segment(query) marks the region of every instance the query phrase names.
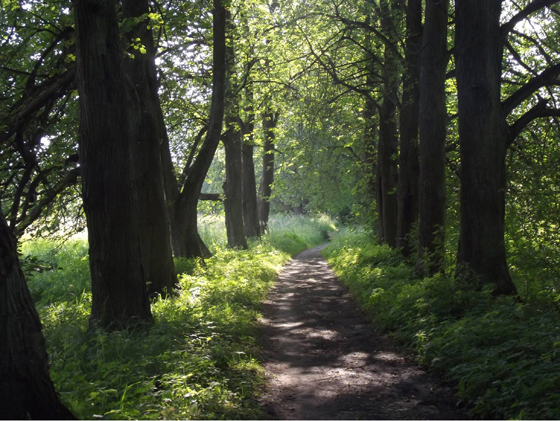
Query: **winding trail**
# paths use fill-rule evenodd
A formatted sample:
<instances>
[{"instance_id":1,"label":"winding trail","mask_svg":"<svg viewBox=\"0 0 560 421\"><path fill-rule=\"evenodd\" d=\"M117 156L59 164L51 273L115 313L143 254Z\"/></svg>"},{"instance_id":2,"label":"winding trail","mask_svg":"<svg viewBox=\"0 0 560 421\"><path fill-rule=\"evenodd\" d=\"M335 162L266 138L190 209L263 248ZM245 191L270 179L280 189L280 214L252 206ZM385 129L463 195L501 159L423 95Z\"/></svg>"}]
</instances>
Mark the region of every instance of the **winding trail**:
<instances>
[{"instance_id":1,"label":"winding trail","mask_svg":"<svg viewBox=\"0 0 560 421\"><path fill-rule=\"evenodd\" d=\"M268 384L261 401L271 418L280 419L466 419L465 413L458 408L451 389L413 363L385 337L375 332L371 324L363 317L349 292L339 281L320 254L324 245L302 252L289 262L280 274L276 285L263 304L263 332L265 367Z\"/></svg>"}]
</instances>

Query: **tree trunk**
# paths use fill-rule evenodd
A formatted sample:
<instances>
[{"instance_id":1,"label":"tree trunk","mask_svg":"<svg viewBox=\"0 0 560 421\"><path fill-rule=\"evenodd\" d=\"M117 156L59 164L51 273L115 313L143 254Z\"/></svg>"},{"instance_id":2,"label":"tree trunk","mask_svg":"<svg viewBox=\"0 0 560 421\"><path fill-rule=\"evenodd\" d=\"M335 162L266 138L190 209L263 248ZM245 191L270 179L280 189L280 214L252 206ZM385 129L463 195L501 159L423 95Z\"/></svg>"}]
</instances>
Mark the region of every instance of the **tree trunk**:
<instances>
[{"instance_id":1,"label":"tree trunk","mask_svg":"<svg viewBox=\"0 0 560 421\"><path fill-rule=\"evenodd\" d=\"M418 154L418 125L419 99L418 84L420 73L420 55L422 44L422 0L408 0L406 16L406 27L407 32L405 58L405 66L403 80L402 108L400 115L400 139L399 172L397 195L398 205L397 238L397 247L401 247L402 253L407 258L413 249L409 238L413 226L418 220L419 159Z\"/></svg>"},{"instance_id":2,"label":"tree trunk","mask_svg":"<svg viewBox=\"0 0 560 421\"><path fill-rule=\"evenodd\" d=\"M138 192L140 242L148 291L150 296L171 294L176 286L177 280L173 263L169 225L169 219L165 199L160 149L166 137L166 129L159 99L155 63L155 49L151 31L147 27L150 21L144 20L136 25L128 35L130 40L140 39L146 50L144 55L133 49L134 58L126 61L126 70L131 82L132 98L136 103L132 110L135 118L133 125L135 142L134 157L135 184ZM147 0L122 0L124 18L137 18L150 11Z\"/></svg>"},{"instance_id":3,"label":"tree trunk","mask_svg":"<svg viewBox=\"0 0 560 421\"><path fill-rule=\"evenodd\" d=\"M254 163L253 159L254 145L244 140L242 148L243 174L242 173L243 183L243 213L245 232L246 237L250 238L259 237L260 235L260 227L258 214L257 197Z\"/></svg>"},{"instance_id":4,"label":"tree trunk","mask_svg":"<svg viewBox=\"0 0 560 421\"><path fill-rule=\"evenodd\" d=\"M263 159L262 177L259 192L259 196L258 209L261 228L263 232L267 230L270 211L270 200L272 193L272 185L274 181L274 159L275 137L275 130L278 119L277 115L269 109L268 109L263 118L262 122L264 134Z\"/></svg>"},{"instance_id":5,"label":"tree trunk","mask_svg":"<svg viewBox=\"0 0 560 421\"><path fill-rule=\"evenodd\" d=\"M48 357L40 319L33 305L32 299L18 261L16 242L4 218L0 213L0 382L0 419L75 419L72 413L62 404L49 375Z\"/></svg>"},{"instance_id":6,"label":"tree trunk","mask_svg":"<svg viewBox=\"0 0 560 421\"><path fill-rule=\"evenodd\" d=\"M377 202L380 228L379 239L381 243L386 243L392 247L397 247L397 224L398 208L397 193L398 179L397 156L398 152L397 119L398 75L400 71L394 51L386 44L384 51L384 61L382 70L383 86L382 102L379 112L379 136L377 160ZM394 39L394 26L393 11L390 7L394 0L385 0L381 5L384 13L381 19L382 30L389 40Z\"/></svg>"},{"instance_id":7,"label":"tree trunk","mask_svg":"<svg viewBox=\"0 0 560 421\"><path fill-rule=\"evenodd\" d=\"M396 92L396 87L391 80L385 88L390 90L383 93L383 101L379 113L379 136L377 160L377 203L379 215L380 233L380 242L386 243L392 247L396 247L397 243L397 219L398 205L396 192L398 183L397 164L396 158L398 147L396 117L397 108L394 99ZM391 79L395 69L390 69L388 64L390 61L386 59L384 72L386 78Z\"/></svg>"},{"instance_id":8,"label":"tree trunk","mask_svg":"<svg viewBox=\"0 0 560 421\"><path fill-rule=\"evenodd\" d=\"M197 219L197 213L198 199L191 196L182 194L173 205L172 211L170 212L172 224L173 238L173 248L176 256L185 257L200 257L204 258L211 257L212 254L202 240L198 232Z\"/></svg>"},{"instance_id":9,"label":"tree trunk","mask_svg":"<svg viewBox=\"0 0 560 421\"><path fill-rule=\"evenodd\" d=\"M228 243L229 247L235 248L239 247L244 249L248 248L246 239L243 218L242 166L242 138L240 129L238 123L226 118L230 122L229 127L223 137L223 141L225 148L226 176L226 180L224 184L225 199L224 203Z\"/></svg>"},{"instance_id":10,"label":"tree trunk","mask_svg":"<svg viewBox=\"0 0 560 421\"><path fill-rule=\"evenodd\" d=\"M446 201L446 176L445 147L447 118L445 84L447 63L448 62L447 45L448 0L428 0L426 4L426 12L422 48L420 87L420 213L417 270L422 274L432 274L445 271L445 225Z\"/></svg>"},{"instance_id":11,"label":"tree trunk","mask_svg":"<svg viewBox=\"0 0 560 421\"><path fill-rule=\"evenodd\" d=\"M138 217L138 204L132 166L134 123L130 110L132 105L126 87L128 82L125 76L122 50L114 0L99 1L94 3L84 0L75 0L75 15L77 34L77 67L80 110L80 154L82 173L83 199L88 228L90 264L92 283L92 311L90 320L92 327L125 328L132 323L151 323L152 319L146 287L145 276L139 244Z\"/></svg>"},{"instance_id":12,"label":"tree trunk","mask_svg":"<svg viewBox=\"0 0 560 421\"><path fill-rule=\"evenodd\" d=\"M504 239L505 199L506 175L505 163L506 145L500 101L500 84L503 47L500 31L501 0L456 0L456 41L455 50L459 113L459 131L461 166L460 235L457 259L457 281L470 286L490 285L497 294L515 294L516 290L508 272Z\"/></svg>"},{"instance_id":13,"label":"tree trunk","mask_svg":"<svg viewBox=\"0 0 560 421\"><path fill-rule=\"evenodd\" d=\"M251 87L246 87L246 94L248 105L245 110L246 112L246 121L242 125L243 138L242 151L242 176L243 184L242 188L243 194L243 217L246 238L260 237L260 228L258 212L257 193L253 155L254 151L254 126L255 116L253 106L254 97Z\"/></svg>"},{"instance_id":14,"label":"tree trunk","mask_svg":"<svg viewBox=\"0 0 560 421\"><path fill-rule=\"evenodd\" d=\"M182 186L179 186L174 175L168 141L161 151L164 170L164 177L165 187L170 204L169 209L172 231L172 244L175 255L179 257L208 257L210 253L198 234L197 223L197 205L203 183L218 146L222 129L224 110L226 70L225 55L226 48L225 41L226 13L222 0L214 0L213 21L213 60L212 99L208 129L205 139L191 167L186 170L188 174Z\"/></svg>"}]
</instances>

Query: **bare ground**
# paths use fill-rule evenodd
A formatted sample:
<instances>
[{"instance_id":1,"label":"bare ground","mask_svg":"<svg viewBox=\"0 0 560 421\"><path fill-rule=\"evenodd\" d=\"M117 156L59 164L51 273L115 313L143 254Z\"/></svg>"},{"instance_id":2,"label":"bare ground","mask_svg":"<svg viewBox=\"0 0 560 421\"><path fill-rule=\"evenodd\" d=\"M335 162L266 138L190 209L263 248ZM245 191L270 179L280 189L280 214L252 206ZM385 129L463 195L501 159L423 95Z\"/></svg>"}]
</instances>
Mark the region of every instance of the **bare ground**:
<instances>
[{"instance_id":1,"label":"bare ground","mask_svg":"<svg viewBox=\"0 0 560 421\"><path fill-rule=\"evenodd\" d=\"M339 281L320 254L324 245L302 252L289 262L279 276L278 282L264 303L262 324L266 375L268 383L261 401L271 419L466 419L465 413L457 405L451 388L416 365L386 337L378 333L360 312L351 295Z\"/></svg>"}]
</instances>

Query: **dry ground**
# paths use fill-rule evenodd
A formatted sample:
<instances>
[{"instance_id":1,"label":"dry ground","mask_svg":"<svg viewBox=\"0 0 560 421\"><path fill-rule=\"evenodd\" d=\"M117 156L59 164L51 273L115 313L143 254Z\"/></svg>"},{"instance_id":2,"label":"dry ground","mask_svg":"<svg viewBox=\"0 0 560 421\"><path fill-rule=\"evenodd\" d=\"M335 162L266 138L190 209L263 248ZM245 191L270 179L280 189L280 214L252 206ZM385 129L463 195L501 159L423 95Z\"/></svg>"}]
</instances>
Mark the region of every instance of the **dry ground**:
<instances>
[{"instance_id":1,"label":"dry ground","mask_svg":"<svg viewBox=\"0 0 560 421\"><path fill-rule=\"evenodd\" d=\"M339 281L320 254L324 246L319 246L301 253L288 263L279 276L278 282L265 302L262 321L265 352L265 366L268 383L262 402L271 418L282 419L466 419L464 411L457 407L451 388L416 365L386 337L375 332L371 324L363 317L349 292Z\"/></svg>"}]
</instances>

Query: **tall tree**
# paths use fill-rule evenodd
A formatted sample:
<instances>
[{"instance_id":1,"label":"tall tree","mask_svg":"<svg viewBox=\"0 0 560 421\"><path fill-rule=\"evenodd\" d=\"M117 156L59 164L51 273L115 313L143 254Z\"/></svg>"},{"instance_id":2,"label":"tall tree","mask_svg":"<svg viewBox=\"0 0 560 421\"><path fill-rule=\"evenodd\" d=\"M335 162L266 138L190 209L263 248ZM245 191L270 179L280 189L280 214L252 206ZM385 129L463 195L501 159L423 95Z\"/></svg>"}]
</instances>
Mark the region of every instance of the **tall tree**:
<instances>
[{"instance_id":1,"label":"tall tree","mask_svg":"<svg viewBox=\"0 0 560 421\"><path fill-rule=\"evenodd\" d=\"M229 247L236 247L247 248L243 216L242 167L242 144L243 140L242 127L243 123L240 117L240 105L241 99L236 66L236 56L234 36L235 25L232 20L231 12L226 11L226 23L229 34L229 42L226 47L226 60L227 74L225 108L225 131L222 138L225 150L226 172L226 179L224 184L225 202L224 200L226 228Z\"/></svg>"},{"instance_id":2,"label":"tall tree","mask_svg":"<svg viewBox=\"0 0 560 421\"><path fill-rule=\"evenodd\" d=\"M456 33L455 52L459 115L459 133L461 164L460 237L457 258L457 274L458 280L477 285L490 285L497 294L515 294L516 290L507 268L504 234L506 173L505 159L506 153L505 133L500 98L503 45L500 29L501 0L456 0Z\"/></svg>"},{"instance_id":3,"label":"tall tree","mask_svg":"<svg viewBox=\"0 0 560 421\"><path fill-rule=\"evenodd\" d=\"M225 59L226 53L226 10L222 0L213 0L212 69L212 96L209 120L207 129L199 132L196 144L206 135L195 159L194 153L197 148L195 144L183 171L183 175L180 184L175 177L168 140L162 147L161 151L164 170L164 178L169 208L172 232L172 243L175 255L183 257L210 257L210 252L201 239L197 227L197 207L203 183L219 143L223 124L225 97L226 65Z\"/></svg>"},{"instance_id":4,"label":"tall tree","mask_svg":"<svg viewBox=\"0 0 560 421\"><path fill-rule=\"evenodd\" d=\"M398 206L397 195L398 177L397 156L398 152L397 117L398 91L400 70L398 53L395 49L396 41L397 13L399 9L396 1L390 0L382 0L381 5L382 16L380 17L382 30L386 38L384 46L382 76L383 82L383 88L381 105L379 109L379 135L377 155L377 203L379 219L379 240L395 248L397 244L397 226Z\"/></svg>"},{"instance_id":5,"label":"tall tree","mask_svg":"<svg viewBox=\"0 0 560 421\"><path fill-rule=\"evenodd\" d=\"M274 181L274 161L275 139L275 130L278 120L278 114L273 112L268 105L262 120L263 130L264 134L263 155L262 162L263 162L261 182L259 188L259 199L258 206L260 226L263 231L267 229L268 225L270 210L270 202L272 194L272 185Z\"/></svg>"},{"instance_id":6,"label":"tall tree","mask_svg":"<svg viewBox=\"0 0 560 421\"><path fill-rule=\"evenodd\" d=\"M164 295L171 293L176 286L177 280L173 263L168 213L165 200L161 156L159 152L167 135L159 98L155 64L155 56L156 52L151 31L148 26L150 22L147 16L150 11L148 0L122 0L124 18L136 22L128 34L129 54L125 64L126 71L131 83L127 84L131 92L132 107L131 112L132 118L131 127L134 131L134 164L135 184L138 194L140 245L149 295L160 294Z\"/></svg>"},{"instance_id":7,"label":"tall tree","mask_svg":"<svg viewBox=\"0 0 560 421\"><path fill-rule=\"evenodd\" d=\"M16 241L2 214L0 212L0 317L2 321L0 325L0 393L0 419L75 419L71 412L62 404L49 375L48 357L39 316L35 309L25 280L19 264Z\"/></svg>"},{"instance_id":8,"label":"tall tree","mask_svg":"<svg viewBox=\"0 0 560 421\"><path fill-rule=\"evenodd\" d=\"M419 161L418 152L418 136L419 90L418 86L420 75L420 56L422 45L422 0L410 0L407 3L406 16L405 62L403 72L402 105L399 119L400 133L399 173L397 192L398 204L397 237L397 246L402 248L403 256L409 256L411 252L410 234L413 226L418 220Z\"/></svg>"},{"instance_id":9,"label":"tall tree","mask_svg":"<svg viewBox=\"0 0 560 421\"><path fill-rule=\"evenodd\" d=\"M245 88L247 105L245 109L246 116L242 126L243 141L242 148L242 175L243 185L242 189L243 193L243 214L245 233L246 237L250 238L260 236L260 227L258 215L257 192L253 154L254 152L254 141L255 115L253 103L254 99L252 87L253 86L249 85Z\"/></svg>"},{"instance_id":10,"label":"tall tree","mask_svg":"<svg viewBox=\"0 0 560 421\"><path fill-rule=\"evenodd\" d=\"M92 289L91 327L124 328L133 323L150 323L152 319L146 286L146 280L139 243L140 235L138 228L138 203L133 168L134 145L136 130L131 109L133 105L127 87L130 82L125 75L123 51L117 18L115 0L102 0L95 2L84 0L75 0L74 7L77 35L77 73L80 104L80 155L84 209L87 218Z\"/></svg>"},{"instance_id":11,"label":"tall tree","mask_svg":"<svg viewBox=\"0 0 560 421\"><path fill-rule=\"evenodd\" d=\"M420 80L420 105L419 118L420 140L420 216L418 238L418 251L417 270L424 273L431 274L442 271L444 267L445 243L446 181L445 147L447 118L445 85L448 56L447 48L448 0L427 0L426 6L422 48Z\"/></svg>"}]
</instances>

